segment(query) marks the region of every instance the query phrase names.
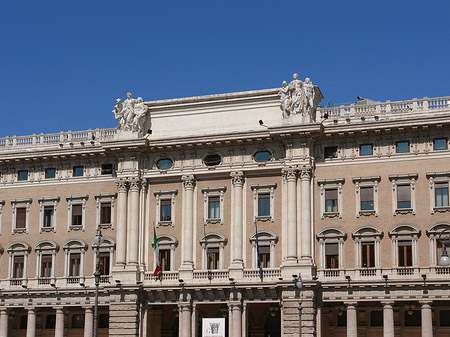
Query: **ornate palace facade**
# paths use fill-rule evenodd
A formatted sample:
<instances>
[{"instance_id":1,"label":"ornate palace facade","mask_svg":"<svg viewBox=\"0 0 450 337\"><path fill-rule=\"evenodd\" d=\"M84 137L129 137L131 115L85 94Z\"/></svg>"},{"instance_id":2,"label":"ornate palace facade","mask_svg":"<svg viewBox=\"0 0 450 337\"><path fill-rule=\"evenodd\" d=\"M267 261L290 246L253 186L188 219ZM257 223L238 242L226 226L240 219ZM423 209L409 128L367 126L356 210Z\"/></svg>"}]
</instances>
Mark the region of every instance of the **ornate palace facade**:
<instances>
[{"instance_id":1,"label":"ornate palace facade","mask_svg":"<svg viewBox=\"0 0 450 337\"><path fill-rule=\"evenodd\" d=\"M93 336L96 256L102 261L99 292L98 336L200 336L202 318L226 318L228 337L287 336L305 336L446 336L450 335L449 268L438 265L446 242L440 233L450 228L448 191L450 178L450 97L414 99L400 102L379 102L361 99L356 103L330 108L317 107L323 94L308 78L303 83L296 75L290 84L284 83L282 88L146 102L129 94L123 102L118 98L114 113L119 128L1 138L0 147L0 336ZM154 277L156 264L154 234L157 238L158 258L162 271ZM101 229L104 239L100 246L93 244L97 229Z\"/></svg>"}]
</instances>

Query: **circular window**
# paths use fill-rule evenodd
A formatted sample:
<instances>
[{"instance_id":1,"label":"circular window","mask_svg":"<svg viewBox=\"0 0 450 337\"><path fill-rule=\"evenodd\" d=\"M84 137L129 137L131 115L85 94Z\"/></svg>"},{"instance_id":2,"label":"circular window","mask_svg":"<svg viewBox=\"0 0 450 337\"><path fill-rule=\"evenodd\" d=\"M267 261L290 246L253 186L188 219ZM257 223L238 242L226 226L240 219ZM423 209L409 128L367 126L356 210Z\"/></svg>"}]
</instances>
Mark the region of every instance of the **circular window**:
<instances>
[{"instance_id":1,"label":"circular window","mask_svg":"<svg viewBox=\"0 0 450 337\"><path fill-rule=\"evenodd\" d=\"M254 156L255 160L255 161L260 162L264 162L270 160L271 156L272 156L271 152L267 151L258 151L260 152L256 152Z\"/></svg>"},{"instance_id":2,"label":"circular window","mask_svg":"<svg viewBox=\"0 0 450 337\"><path fill-rule=\"evenodd\" d=\"M220 164L222 159L220 155L218 154L210 154L212 155L208 155L204 158L204 162L206 166L215 166Z\"/></svg>"},{"instance_id":3,"label":"circular window","mask_svg":"<svg viewBox=\"0 0 450 337\"><path fill-rule=\"evenodd\" d=\"M173 163L173 161L172 160L168 158L164 158L157 161L156 165L158 168L159 169L167 169L172 167Z\"/></svg>"}]
</instances>

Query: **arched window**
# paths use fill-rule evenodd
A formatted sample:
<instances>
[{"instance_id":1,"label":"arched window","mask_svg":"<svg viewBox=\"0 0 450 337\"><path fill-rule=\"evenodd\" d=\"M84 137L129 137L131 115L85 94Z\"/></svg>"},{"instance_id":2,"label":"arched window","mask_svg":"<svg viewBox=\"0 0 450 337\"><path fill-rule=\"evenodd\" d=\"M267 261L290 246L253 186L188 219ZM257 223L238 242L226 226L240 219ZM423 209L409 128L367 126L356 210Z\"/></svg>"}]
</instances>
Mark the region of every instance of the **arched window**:
<instances>
[{"instance_id":1,"label":"arched window","mask_svg":"<svg viewBox=\"0 0 450 337\"><path fill-rule=\"evenodd\" d=\"M319 242L320 248L320 268L325 269L339 269L344 267L343 263L344 259L344 251L343 246L347 236L345 232L337 228L326 228L317 233L317 238ZM339 273L331 273L330 276L339 276Z\"/></svg>"},{"instance_id":2,"label":"arched window","mask_svg":"<svg viewBox=\"0 0 450 337\"><path fill-rule=\"evenodd\" d=\"M64 242L63 248L65 255L65 271L64 275L66 278L67 284L71 284L84 283L84 256L86 251L88 247L86 243L81 240L72 239Z\"/></svg>"},{"instance_id":3,"label":"arched window","mask_svg":"<svg viewBox=\"0 0 450 337\"><path fill-rule=\"evenodd\" d=\"M27 270L28 256L31 250L28 244L24 242L14 242L7 247L7 251L9 256L9 277L11 280L11 285L22 285L22 280L27 279Z\"/></svg>"},{"instance_id":4,"label":"arched window","mask_svg":"<svg viewBox=\"0 0 450 337\"><path fill-rule=\"evenodd\" d=\"M202 263L203 269L224 269L224 255L223 251L224 247L227 243L227 240L221 233L212 232L208 233L200 239L200 243L202 248Z\"/></svg>"},{"instance_id":5,"label":"arched window","mask_svg":"<svg viewBox=\"0 0 450 337\"><path fill-rule=\"evenodd\" d=\"M443 247L441 242L439 240L439 235L445 230L450 231L450 223L442 222L443 223L438 223L429 228L426 233L430 240L430 266L439 266L439 261L443 251Z\"/></svg>"},{"instance_id":6,"label":"arched window","mask_svg":"<svg viewBox=\"0 0 450 337\"><path fill-rule=\"evenodd\" d=\"M259 256L261 263L262 268L271 268L275 267L275 246L278 241L278 236L274 233L270 231L266 230L258 230L258 236ZM257 268L257 256L256 233L253 233L249 239L252 246L252 268Z\"/></svg>"},{"instance_id":7,"label":"arched window","mask_svg":"<svg viewBox=\"0 0 450 337\"><path fill-rule=\"evenodd\" d=\"M418 267L418 239L420 235L420 230L410 225L398 225L388 233L392 240L392 254L394 267L398 267L402 268L407 267ZM409 270L404 270L398 269L397 272L400 275L413 275L414 273L413 269L407 268Z\"/></svg>"},{"instance_id":8,"label":"arched window","mask_svg":"<svg viewBox=\"0 0 450 337\"><path fill-rule=\"evenodd\" d=\"M37 255L37 272L38 284L49 284L54 283L56 262L56 254L59 248L55 242L48 240L38 242L35 246L35 250Z\"/></svg>"},{"instance_id":9,"label":"arched window","mask_svg":"<svg viewBox=\"0 0 450 337\"><path fill-rule=\"evenodd\" d=\"M158 242L159 254L159 259L162 271L175 271L175 250L178 245L178 242L172 235L162 234L157 237ZM153 271L156 267L156 261L154 258ZM152 246L154 246L154 242L152 242Z\"/></svg>"},{"instance_id":10,"label":"arched window","mask_svg":"<svg viewBox=\"0 0 450 337\"><path fill-rule=\"evenodd\" d=\"M111 272L113 264L114 259L115 243L113 239L108 238L104 237L102 244L98 248L94 243L90 244L94 252L93 260L93 269L92 273L95 273L96 265L97 249L99 254L99 258L102 263L101 274L103 277L99 278L101 282L105 282L109 281L109 276Z\"/></svg>"},{"instance_id":11,"label":"arched window","mask_svg":"<svg viewBox=\"0 0 450 337\"><path fill-rule=\"evenodd\" d=\"M355 253L356 260L356 264L357 268L380 268L380 242L383 236L383 232L377 228L372 226L365 226L357 229L351 234L355 242L356 246L356 255ZM375 276L376 273L374 269L373 272L366 271L360 271L361 276Z\"/></svg>"}]
</instances>

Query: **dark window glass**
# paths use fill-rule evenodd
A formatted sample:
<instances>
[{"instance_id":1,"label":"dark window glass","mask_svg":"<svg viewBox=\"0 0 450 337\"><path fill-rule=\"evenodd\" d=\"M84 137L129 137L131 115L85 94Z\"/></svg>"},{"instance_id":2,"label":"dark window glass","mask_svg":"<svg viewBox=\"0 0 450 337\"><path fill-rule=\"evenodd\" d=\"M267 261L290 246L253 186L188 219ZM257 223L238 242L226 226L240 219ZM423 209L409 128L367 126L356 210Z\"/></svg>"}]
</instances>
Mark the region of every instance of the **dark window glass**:
<instances>
[{"instance_id":1,"label":"dark window glass","mask_svg":"<svg viewBox=\"0 0 450 337\"><path fill-rule=\"evenodd\" d=\"M449 206L449 202L448 193L449 189L448 188L448 183L436 183L435 186L435 197L436 207L438 207Z\"/></svg>"},{"instance_id":2,"label":"dark window glass","mask_svg":"<svg viewBox=\"0 0 450 337\"><path fill-rule=\"evenodd\" d=\"M159 250L159 256L161 268L162 271L170 271L170 250L168 249L163 249Z\"/></svg>"},{"instance_id":3,"label":"dark window glass","mask_svg":"<svg viewBox=\"0 0 450 337\"><path fill-rule=\"evenodd\" d=\"M26 208L16 208L16 228L18 229L22 229L26 228Z\"/></svg>"},{"instance_id":4,"label":"dark window glass","mask_svg":"<svg viewBox=\"0 0 450 337\"><path fill-rule=\"evenodd\" d=\"M101 175L111 175L113 172L113 164L107 163L109 164L102 164L101 169Z\"/></svg>"},{"instance_id":5,"label":"dark window glass","mask_svg":"<svg viewBox=\"0 0 450 337\"><path fill-rule=\"evenodd\" d=\"M370 268L375 267L375 252L374 248L375 246L373 242L365 242L361 243L361 267L364 268Z\"/></svg>"},{"instance_id":6,"label":"dark window glass","mask_svg":"<svg viewBox=\"0 0 450 337\"><path fill-rule=\"evenodd\" d=\"M326 267L326 268L331 269L339 268L339 260L338 243L326 243L325 246Z\"/></svg>"},{"instance_id":7,"label":"dark window glass","mask_svg":"<svg viewBox=\"0 0 450 337\"><path fill-rule=\"evenodd\" d=\"M341 326L343 327L347 326L347 315L346 311L339 311L337 315L337 326Z\"/></svg>"},{"instance_id":8,"label":"dark window glass","mask_svg":"<svg viewBox=\"0 0 450 337\"><path fill-rule=\"evenodd\" d=\"M28 170L22 170L18 171L18 180L21 181L28 180Z\"/></svg>"},{"instance_id":9,"label":"dark window glass","mask_svg":"<svg viewBox=\"0 0 450 337\"><path fill-rule=\"evenodd\" d=\"M42 255L41 260L41 277L46 278L48 278L52 276L52 255L47 255L49 254L45 255Z\"/></svg>"},{"instance_id":10,"label":"dark window glass","mask_svg":"<svg viewBox=\"0 0 450 337\"><path fill-rule=\"evenodd\" d=\"M13 278L18 279L19 279L23 278L24 272L23 270L24 266L24 256L14 256L13 269Z\"/></svg>"},{"instance_id":11,"label":"dark window glass","mask_svg":"<svg viewBox=\"0 0 450 337\"><path fill-rule=\"evenodd\" d=\"M27 329L27 315L21 315L20 318L19 329Z\"/></svg>"},{"instance_id":12,"label":"dark window glass","mask_svg":"<svg viewBox=\"0 0 450 337\"><path fill-rule=\"evenodd\" d=\"M52 206L45 206L44 208L44 212L43 227L49 228L53 227L54 215L54 207Z\"/></svg>"},{"instance_id":13,"label":"dark window glass","mask_svg":"<svg viewBox=\"0 0 450 337\"><path fill-rule=\"evenodd\" d=\"M218 154L210 154L212 155L208 155L204 158L204 162L206 166L215 166L220 164L222 159L220 155Z\"/></svg>"},{"instance_id":14,"label":"dark window glass","mask_svg":"<svg viewBox=\"0 0 450 337\"><path fill-rule=\"evenodd\" d=\"M109 328L109 314L101 314L99 315L98 328Z\"/></svg>"},{"instance_id":15,"label":"dark window glass","mask_svg":"<svg viewBox=\"0 0 450 337\"><path fill-rule=\"evenodd\" d=\"M325 147L324 150L324 157L327 158L336 158L337 156L337 147L333 146L331 147Z\"/></svg>"},{"instance_id":16,"label":"dark window glass","mask_svg":"<svg viewBox=\"0 0 450 337\"><path fill-rule=\"evenodd\" d=\"M48 168L46 169L45 170L45 179L55 178L56 174L56 169L54 168Z\"/></svg>"},{"instance_id":17,"label":"dark window glass","mask_svg":"<svg viewBox=\"0 0 450 337\"><path fill-rule=\"evenodd\" d=\"M160 221L171 221L171 207L172 201L170 200L161 200L160 219Z\"/></svg>"},{"instance_id":18,"label":"dark window glass","mask_svg":"<svg viewBox=\"0 0 450 337\"><path fill-rule=\"evenodd\" d=\"M383 311L381 310L374 310L370 312L370 325L373 326L383 326Z\"/></svg>"},{"instance_id":19,"label":"dark window glass","mask_svg":"<svg viewBox=\"0 0 450 337\"><path fill-rule=\"evenodd\" d=\"M56 317L56 315L47 315L46 318L45 325L45 329L55 329Z\"/></svg>"},{"instance_id":20,"label":"dark window glass","mask_svg":"<svg viewBox=\"0 0 450 337\"><path fill-rule=\"evenodd\" d=\"M262 268L270 268L270 246L260 246L259 249L259 260Z\"/></svg>"},{"instance_id":21,"label":"dark window glass","mask_svg":"<svg viewBox=\"0 0 450 337\"><path fill-rule=\"evenodd\" d=\"M73 167L73 175L74 177L83 176L84 174L84 167L82 166L75 166L77 167Z\"/></svg>"},{"instance_id":22,"label":"dark window glass","mask_svg":"<svg viewBox=\"0 0 450 337\"><path fill-rule=\"evenodd\" d=\"M254 156L255 160L255 161L260 162L264 162L270 160L271 156L271 153L268 151L258 151L260 152L256 152Z\"/></svg>"},{"instance_id":23,"label":"dark window glass","mask_svg":"<svg viewBox=\"0 0 450 337\"><path fill-rule=\"evenodd\" d=\"M211 219L216 219L220 218L220 197L218 196L212 196L208 198L209 209L208 212L208 218Z\"/></svg>"},{"instance_id":24,"label":"dark window glass","mask_svg":"<svg viewBox=\"0 0 450 337\"><path fill-rule=\"evenodd\" d=\"M360 154L361 156L368 155L372 155L373 153L373 145L371 144L363 144L365 145L360 145Z\"/></svg>"},{"instance_id":25,"label":"dark window glass","mask_svg":"<svg viewBox=\"0 0 450 337\"><path fill-rule=\"evenodd\" d=\"M111 203L109 202L107 203L101 203L100 215L101 223L102 224L110 224L111 222Z\"/></svg>"},{"instance_id":26,"label":"dark window glass","mask_svg":"<svg viewBox=\"0 0 450 337\"><path fill-rule=\"evenodd\" d=\"M84 324L85 320L84 318L84 314L73 314L72 317L72 328L84 328Z\"/></svg>"},{"instance_id":27,"label":"dark window glass","mask_svg":"<svg viewBox=\"0 0 450 337\"><path fill-rule=\"evenodd\" d=\"M398 153L402 153L409 152L409 141L399 141L401 142L396 142L396 152Z\"/></svg>"},{"instance_id":28,"label":"dark window glass","mask_svg":"<svg viewBox=\"0 0 450 337\"><path fill-rule=\"evenodd\" d=\"M338 193L337 189L329 189L325 190L325 212L338 212Z\"/></svg>"},{"instance_id":29,"label":"dark window glass","mask_svg":"<svg viewBox=\"0 0 450 337\"><path fill-rule=\"evenodd\" d=\"M446 327L450 326L450 310L440 310L440 326L446 326Z\"/></svg>"},{"instance_id":30,"label":"dark window glass","mask_svg":"<svg viewBox=\"0 0 450 337\"><path fill-rule=\"evenodd\" d=\"M207 250L208 268L209 269L218 269L219 267L219 248L208 248Z\"/></svg>"},{"instance_id":31,"label":"dark window glass","mask_svg":"<svg viewBox=\"0 0 450 337\"><path fill-rule=\"evenodd\" d=\"M374 206L373 187L361 187L360 189L361 209L362 210L374 210Z\"/></svg>"},{"instance_id":32,"label":"dark window glass","mask_svg":"<svg viewBox=\"0 0 450 337\"><path fill-rule=\"evenodd\" d=\"M270 216L270 194L258 194L258 216Z\"/></svg>"},{"instance_id":33,"label":"dark window glass","mask_svg":"<svg viewBox=\"0 0 450 337\"><path fill-rule=\"evenodd\" d=\"M421 311L419 310L410 310L406 311L405 309L404 314L404 325L407 326L421 326Z\"/></svg>"},{"instance_id":34,"label":"dark window glass","mask_svg":"<svg viewBox=\"0 0 450 337\"><path fill-rule=\"evenodd\" d=\"M72 226L82 226L82 205L72 205Z\"/></svg>"},{"instance_id":35,"label":"dark window glass","mask_svg":"<svg viewBox=\"0 0 450 337\"><path fill-rule=\"evenodd\" d=\"M410 185L401 185L397 186L397 208L401 209L402 208L411 208L411 190Z\"/></svg>"},{"instance_id":36,"label":"dark window glass","mask_svg":"<svg viewBox=\"0 0 450 337\"><path fill-rule=\"evenodd\" d=\"M69 276L79 276L80 274L80 254L78 253L74 253L70 254L70 265Z\"/></svg>"},{"instance_id":37,"label":"dark window glass","mask_svg":"<svg viewBox=\"0 0 450 337\"><path fill-rule=\"evenodd\" d=\"M165 158L157 161L156 165L158 169L168 169L172 167L173 163L173 161L169 158Z\"/></svg>"},{"instance_id":38,"label":"dark window glass","mask_svg":"<svg viewBox=\"0 0 450 337\"><path fill-rule=\"evenodd\" d=\"M101 252L99 256L101 264L102 264L101 269L101 275L110 275L110 254L107 252Z\"/></svg>"},{"instance_id":39,"label":"dark window glass","mask_svg":"<svg viewBox=\"0 0 450 337\"><path fill-rule=\"evenodd\" d=\"M398 241L398 263L399 267L405 267L412 266L412 242L410 241Z\"/></svg>"},{"instance_id":40,"label":"dark window glass","mask_svg":"<svg viewBox=\"0 0 450 337\"><path fill-rule=\"evenodd\" d=\"M447 149L447 138L440 138L438 139L434 139L433 144L434 150L443 150Z\"/></svg>"}]
</instances>

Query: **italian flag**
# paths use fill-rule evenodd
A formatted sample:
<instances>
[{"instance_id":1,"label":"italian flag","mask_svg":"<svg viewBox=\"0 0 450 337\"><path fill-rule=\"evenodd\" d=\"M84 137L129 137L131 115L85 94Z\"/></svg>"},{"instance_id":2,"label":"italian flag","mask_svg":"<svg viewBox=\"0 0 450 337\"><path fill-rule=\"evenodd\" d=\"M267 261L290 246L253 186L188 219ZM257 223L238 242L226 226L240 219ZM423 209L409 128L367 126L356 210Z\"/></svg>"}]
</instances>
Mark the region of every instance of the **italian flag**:
<instances>
[{"instance_id":1,"label":"italian flag","mask_svg":"<svg viewBox=\"0 0 450 337\"><path fill-rule=\"evenodd\" d=\"M156 276L161 272L161 267L159 259L159 250L156 233L156 229L154 227L154 250L156 265L156 267L153 275Z\"/></svg>"}]
</instances>

